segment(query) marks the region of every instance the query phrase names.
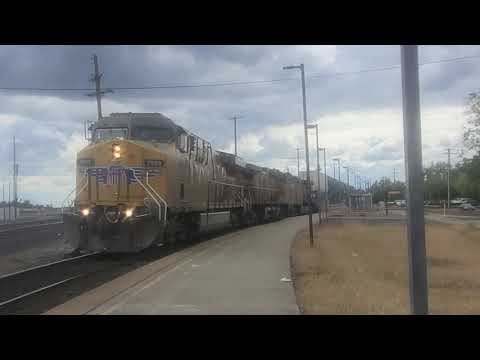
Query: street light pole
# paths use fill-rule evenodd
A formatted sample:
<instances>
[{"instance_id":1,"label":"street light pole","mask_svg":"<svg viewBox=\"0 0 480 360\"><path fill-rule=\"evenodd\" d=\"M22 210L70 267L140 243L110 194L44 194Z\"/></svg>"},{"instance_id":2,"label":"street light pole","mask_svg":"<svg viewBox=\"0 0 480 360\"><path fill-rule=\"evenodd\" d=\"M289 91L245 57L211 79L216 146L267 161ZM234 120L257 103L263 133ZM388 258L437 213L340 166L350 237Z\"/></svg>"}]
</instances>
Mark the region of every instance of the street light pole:
<instances>
[{"instance_id":1,"label":"street light pole","mask_svg":"<svg viewBox=\"0 0 480 360\"><path fill-rule=\"evenodd\" d=\"M422 162L421 128L420 109L419 81L418 60L418 45L401 45L401 62L403 110L404 140L406 183L408 250L409 262L410 306L412 314L421 315L428 314L428 295L425 236L424 201L424 180Z\"/></svg>"},{"instance_id":2,"label":"street light pole","mask_svg":"<svg viewBox=\"0 0 480 360\"><path fill-rule=\"evenodd\" d=\"M338 178L339 182L341 182L340 169L340 159L338 158L334 158L333 161L336 161L338 166Z\"/></svg>"},{"instance_id":3,"label":"street light pole","mask_svg":"<svg viewBox=\"0 0 480 360\"><path fill-rule=\"evenodd\" d=\"M316 141L317 169L317 199L319 199L320 195L320 172L319 157L319 153L318 134L318 124L314 124L316 125L308 125L308 128L315 128L316 130ZM319 209L318 213L319 217L319 223L320 225L322 221L321 218L321 212L320 205L321 205L320 201L318 201L318 205Z\"/></svg>"},{"instance_id":4,"label":"street light pole","mask_svg":"<svg viewBox=\"0 0 480 360\"><path fill-rule=\"evenodd\" d=\"M349 183L349 168L348 166L344 166L344 167L347 171L347 193L350 194Z\"/></svg>"},{"instance_id":5,"label":"street light pole","mask_svg":"<svg viewBox=\"0 0 480 360\"><path fill-rule=\"evenodd\" d=\"M338 175L339 187L341 186L340 181L341 183L340 178L340 159L338 158L334 158L333 161L336 161L338 165ZM338 198L339 202L340 201L342 197L341 194L340 194Z\"/></svg>"},{"instance_id":6,"label":"street light pole","mask_svg":"<svg viewBox=\"0 0 480 360\"><path fill-rule=\"evenodd\" d=\"M326 161L326 148L320 148L321 152L322 150L324 154L324 172L325 192L325 220L328 221L328 207L329 203L328 196L328 179Z\"/></svg>"},{"instance_id":7,"label":"street light pole","mask_svg":"<svg viewBox=\"0 0 480 360\"><path fill-rule=\"evenodd\" d=\"M305 151L306 163L307 191L307 196L309 207L309 226L310 242L310 246L313 247L313 235L312 212L312 208L311 187L309 165L309 152L308 143L307 124L306 101L305 77L304 73L304 63L297 66L287 66L282 69L288 70L291 69L299 69L301 72L302 89L303 105L304 128L305 142Z\"/></svg>"}]
</instances>

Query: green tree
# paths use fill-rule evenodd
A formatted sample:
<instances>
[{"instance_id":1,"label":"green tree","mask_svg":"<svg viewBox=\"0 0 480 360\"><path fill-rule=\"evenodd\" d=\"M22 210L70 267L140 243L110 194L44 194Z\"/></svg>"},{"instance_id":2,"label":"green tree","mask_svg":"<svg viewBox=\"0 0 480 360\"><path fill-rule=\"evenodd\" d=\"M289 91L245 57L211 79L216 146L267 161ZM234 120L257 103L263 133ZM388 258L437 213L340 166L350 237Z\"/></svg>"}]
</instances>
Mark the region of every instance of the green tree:
<instances>
[{"instance_id":1,"label":"green tree","mask_svg":"<svg viewBox=\"0 0 480 360\"><path fill-rule=\"evenodd\" d=\"M388 177L383 177L383 178L373 183L371 188L372 196L372 202L376 203L387 200L387 193L391 191L398 191L401 193L398 195L390 195L390 201L405 199L405 194L406 188L405 183L397 180L394 184Z\"/></svg>"},{"instance_id":2,"label":"green tree","mask_svg":"<svg viewBox=\"0 0 480 360\"><path fill-rule=\"evenodd\" d=\"M464 128L463 141L464 139L464 146L469 150L473 150L480 151L480 92L469 93L467 101L468 111L468 115L467 122Z\"/></svg>"},{"instance_id":3,"label":"green tree","mask_svg":"<svg viewBox=\"0 0 480 360\"><path fill-rule=\"evenodd\" d=\"M448 164L443 162L437 162L439 163L434 163L428 168L424 168L424 184L425 200L435 201L436 202L447 199L448 195L448 183L447 178L448 168ZM451 188L452 191L452 185Z\"/></svg>"}]
</instances>

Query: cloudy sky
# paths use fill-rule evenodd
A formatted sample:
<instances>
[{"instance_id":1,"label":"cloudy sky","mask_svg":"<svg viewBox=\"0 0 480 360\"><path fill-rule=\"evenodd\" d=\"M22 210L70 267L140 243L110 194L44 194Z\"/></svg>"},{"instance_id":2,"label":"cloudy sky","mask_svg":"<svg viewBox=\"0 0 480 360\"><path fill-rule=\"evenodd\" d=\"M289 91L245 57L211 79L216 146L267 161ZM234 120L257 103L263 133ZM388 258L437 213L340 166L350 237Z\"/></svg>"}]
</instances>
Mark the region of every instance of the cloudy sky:
<instances>
[{"instance_id":1,"label":"cloudy sky","mask_svg":"<svg viewBox=\"0 0 480 360\"><path fill-rule=\"evenodd\" d=\"M287 79L283 81L226 86L140 90L116 90L102 100L104 115L114 112L160 112L213 143L216 148L233 152L233 124L229 118L236 114L244 116L238 123L238 154L251 162L296 173L296 147L303 147L302 103L299 71L283 71L282 66L304 63L307 77L307 109L309 122L319 124L320 145L327 148L327 173L332 174L330 158L340 157L343 164L357 168L360 173L374 180L384 176L393 177L394 167L400 180L404 178L401 82L399 69L332 76L341 73L395 66L400 64L400 46L0 46L0 88L91 88L92 54L98 54L101 70L104 74L102 86L106 88L219 83ZM12 137L16 135L19 170L19 198L41 203L59 204L73 187L74 154L86 144L83 133L83 121L96 119L96 99L84 95L89 91L48 91L0 90L0 181L8 186L12 170ZM420 72L424 164L446 160L445 149L449 147L460 149L462 129L465 118L465 97L469 92L477 90L480 76L480 57L465 60L422 65ZM420 63L480 55L480 46L420 46ZM313 130L310 139L313 145L315 139Z\"/></svg>"}]
</instances>

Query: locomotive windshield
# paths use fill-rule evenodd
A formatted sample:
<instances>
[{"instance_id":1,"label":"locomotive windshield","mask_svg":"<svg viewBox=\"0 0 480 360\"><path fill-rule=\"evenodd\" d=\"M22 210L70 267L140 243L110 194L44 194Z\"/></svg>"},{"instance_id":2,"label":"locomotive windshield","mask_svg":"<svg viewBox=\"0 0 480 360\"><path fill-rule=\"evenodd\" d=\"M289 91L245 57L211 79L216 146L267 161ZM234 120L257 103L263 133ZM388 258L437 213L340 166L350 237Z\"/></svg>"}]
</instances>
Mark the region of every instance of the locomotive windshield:
<instances>
[{"instance_id":1,"label":"locomotive windshield","mask_svg":"<svg viewBox=\"0 0 480 360\"><path fill-rule=\"evenodd\" d=\"M128 137L128 129L126 128L97 128L95 131L95 135L94 139L97 141L115 139L124 139Z\"/></svg>"},{"instance_id":2,"label":"locomotive windshield","mask_svg":"<svg viewBox=\"0 0 480 360\"><path fill-rule=\"evenodd\" d=\"M171 141L174 137L174 133L172 128L152 127L134 127L132 130L132 138L140 140L155 140L161 142L167 142Z\"/></svg>"}]
</instances>

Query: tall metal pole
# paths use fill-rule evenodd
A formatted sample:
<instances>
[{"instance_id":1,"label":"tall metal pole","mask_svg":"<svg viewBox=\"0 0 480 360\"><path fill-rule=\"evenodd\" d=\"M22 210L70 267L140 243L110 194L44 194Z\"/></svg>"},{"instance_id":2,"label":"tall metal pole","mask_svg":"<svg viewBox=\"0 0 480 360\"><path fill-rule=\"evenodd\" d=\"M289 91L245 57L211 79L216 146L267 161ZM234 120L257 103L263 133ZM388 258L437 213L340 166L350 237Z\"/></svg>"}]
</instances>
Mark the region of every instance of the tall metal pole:
<instances>
[{"instance_id":1,"label":"tall metal pole","mask_svg":"<svg viewBox=\"0 0 480 360\"><path fill-rule=\"evenodd\" d=\"M9 180L8 193L8 216L9 222L11 219L11 183Z\"/></svg>"},{"instance_id":2,"label":"tall metal pole","mask_svg":"<svg viewBox=\"0 0 480 360\"><path fill-rule=\"evenodd\" d=\"M237 128L236 123L237 117L235 116L233 117L234 123L234 130L235 152L235 156L237 156L237 130L236 132Z\"/></svg>"},{"instance_id":3,"label":"tall metal pole","mask_svg":"<svg viewBox=\"0 0 480 360\"><path fill-rule=\"evenodd\" d=\"M318 130L318 124L315 125L316 129L316 146L317 152L316 150L317 156L317 198L320 199L320 165L319 157ZM319 219L319 223L320 225L322 221L321 216L321 205L320 201L318 201L319 211L318 210Z\"/></svg>"},{"instance_id":4,"label":"tall metal pole","mask_svg":"<svg viewBox=\"0 0 480 360\"><path fill-rule=\"evenodd\" d=\"M237 156L237 120L242 118L245 116L238 116L236 115L229 119L234 121L234 138L235 152L235 156Z\"/></svg>"},{"instance_id":5,"label":"tall metal pole","mask_svg":"<svg viewBox=\"0 0 480 360\"><path fill-rule=\"evenodd\" d=\"M5 183L3 183L2 186L2 196L3 212L3 220L5 223L6 219L6 211L5 194Z\"/></svg>"},{"instance_id":6,"label":"tall metal pole","mask_svg":"<svg viewBox=\"0 0 480 360\"><path fill-rule=\"evenodd\" d=\"M322 151L323 149L324 157L324 171L325 191L325 216L326 222L328 219L328 207L329 203L328 194L328 179L326 161L326 148L321 148Z\"/></svg>"},{"instance_id":7,"label":"tall metal pole","mask_svg":"<svg viewBox=\"0 0 480 360\"><path fill-rule=\"evenodd\" d=\"M16 173L17 175L16 156L16 147L15 136L13 136L13 204L14 216L14 220L16 220L17 204L17 180Z\"/></svg>"},{"instance_id":8,"label":"tall metal pole","mask_svg":"<svg viewBox=\"0 0 480 360\"><path fill-rule=\"evenodd\" d=\"M306 166L307 188L307 195L309 207L309 224L310 242L310 246L313 247L313 236L312 213L312 208L311 187L309 165L308 137L307 128L306 98L305 79L304 68L304 63L297 66L287 66L282 69L288 70L291 69L300 69L301 73L302 86L303 108L304 125L305 147Z\"/></svg>"},{"instance_id":9,"label":"tall metal pole","mask_svg":"<svg viewBox=\"0 0 480 360\"><path fill-rule=\"evenodd\" d=\"M347 171L347 194L350 195L349 182L349 167L344 167Z\"/></svg>"},{"instance_id":10,"label":"tall metal pole","mask_svg":"<svg viewBox=\"0 0 480 360\"><path fill-rule=\"evenodd\" d=\"M407 222L409 267L410 297L411 313L419 315L428 314L428 296L425 237L424 202L424 184L422 160L421 126L420 111L418 56L418 45L401 45L401 54L402 84L403 106L404 141L406 178Z\"/></svg>"},{"instance_id":11,"label":"tall metal pole","mask_svg":"<svg viewBox=\"0 0 480 360\"><path fill-rule=\"evenodd\" d=\"M297 175L300 179L300 159L299 154L300 148L296 148L297 152Z\"/></svg>"},{"instance_id":12,"label":"tall metal pole","mask_svg":"<svg viewBox=\"0 0 480 360\"><path fill-rule=\"evenodd\" d=\"M397 183L396 182L396 170L394 167L393 176L393 184Z\"/></svg>"},{"instance_id":13,"label":"tall metal pole","mask_svg":"<svg viewBox=\"0 0 480 360\"><path fill-rule=\"evenodd\" d=\"M450 153L451 149L449 148L447 149L448 155L448 160L447 179L447 208L450 208L450 176L451 160Z\"/></svg>"},{"instance_id":14,"label":"tall metal pole","mask_svg":"<svg viewBox=\"0 0 480 360\"><path fill-rule=\"evenodd\" d=\"M309 152L308 141L307 124L306 101L305 79L304 70L304 64L300 64L301 75L302 83L303 107L304 126L305 142L305 146L307 174L307 195L309 206L309 224L310 242L310 246L313 247L313 234L312 213L312 209L311 186L310 178L309 159Z\"/></svg>"},{"instance_id":15,"label":"tall metal pole","mask_svg":"<svg viewBox=\"0 0 480 360\"><path fill-rule=\"evenodd\" d=\"M339 182L341 182L341 168L340 159L338 159L338 168Z\"/></svg>"}]
</instances>

